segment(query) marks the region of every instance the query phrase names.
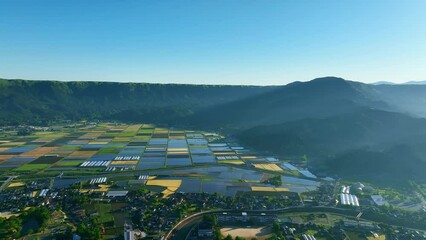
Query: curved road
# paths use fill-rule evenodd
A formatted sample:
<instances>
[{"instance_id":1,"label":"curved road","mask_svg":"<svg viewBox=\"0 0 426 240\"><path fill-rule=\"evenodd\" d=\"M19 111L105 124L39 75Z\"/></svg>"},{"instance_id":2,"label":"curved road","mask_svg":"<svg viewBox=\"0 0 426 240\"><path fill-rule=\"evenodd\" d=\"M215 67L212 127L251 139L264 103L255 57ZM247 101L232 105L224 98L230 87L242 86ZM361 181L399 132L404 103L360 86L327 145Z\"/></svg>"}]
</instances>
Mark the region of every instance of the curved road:
<instances>
[{"instance_id":1,"label":"curved road","mask_svg":"<svg viewBox=\"0 0 426 240\"><path fill-rule=\"evenodd\" d=\"M174 226L166 235L164 239L169 240L173 236L173 232L182 228L186 225L200 218L205 214L226 212L233 213L239 213L243 212L252 213L269 213L278 214L282 213L305 212L321 212L339 214L344 216L349 217L355 218L359 211L352 209L346 209L334 207L316 206L296 206L294 207L289 207L280 209L266 210L232 210L228 209L212 210L196 213L187 217L183 219ZM359 219L372 222L377 223L376 221L370 219L364 218ZM388 225L399 227L404 227L406 226L401 226L390 224ZM416 229L410 228L416 230L424 231L425 230Z\"/></svg>"},{"instance_id":2,"label":"curved road","mask_svg":"<svg viewBox=\"0 0 426 240\"><path fill-rule=\"evenodd\" d=\"M187 217L183 219L174 226L166 235L164 239L166 240L171 239L169 238L173 236L173 232L182 228L187 224L197 219L205 214L216 213L226 212L237 213L245 212L250 213L276 213L289 212L292 210L296 212L299 210L307 211L307 207L286 207L288 208L269 210L234 210L228 209L212 210L196 213Z\"/></svg>"},{"instance_id":3,"label":"curved road","mask_svg":"<svg viewBox=\"0 0 426 240\"><path fill-rule=\"evenodd\" d=\"M183 219L174 226L166 235L164 239L166 240L171 238L173 232L177 229L181 229L183 227L187 224L203 216L204 214L217 213L225 211L229 211L230 210L226 210L222 209L223 210L212 210L200 212L189 216Z\"/></svg>"}]
</instances>

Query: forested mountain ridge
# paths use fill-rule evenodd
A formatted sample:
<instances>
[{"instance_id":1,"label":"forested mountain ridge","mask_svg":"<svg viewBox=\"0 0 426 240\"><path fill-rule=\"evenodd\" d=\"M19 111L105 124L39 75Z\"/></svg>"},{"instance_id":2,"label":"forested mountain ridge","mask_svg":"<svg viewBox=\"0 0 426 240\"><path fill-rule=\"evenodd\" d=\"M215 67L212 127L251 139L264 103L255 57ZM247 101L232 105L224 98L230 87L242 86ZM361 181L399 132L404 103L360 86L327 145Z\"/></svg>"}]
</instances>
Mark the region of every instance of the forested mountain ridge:
<instances>
[{"instance_id":1,"label":"forested mountain ridge","mask_svg":"<svg viewBox=\"0 0 426 240\"><path fill-rule=\"evenodd\" d=\"M239 99L269 91L275 87L240 86L198 85L160 84L136 83L94 82L72 82L13 80L0 79L0 122L4 124L24 121L31 122L43 121L51 119L103 119L156 122L168 123L174 119L189 115L194 111L202 107L234 101Z\"/></svg>"},{"instance_id":2,"label":"forested mountain ridge","mask_svg":"<svg viewBox=\"0 0 426 240\"><path fill-rule=\"evenodd\" d=\"M237 128L247 128L260 125L277 124L285 122L309 118L323 118L351 112L366 108L370 108L386 110L391 110L396 109L380 99L375 89L370 85L345 80L340 78L330 77L325 77L306 82L294 82L289 84L272 90L272 91L227 103L216 105L203 109L195 114L192 118L195 123L207 123L214 126L231 126Z\"/></svg>"},{"instance_id":3,"label":"forested mountain ridge","mask_svg":"<svg viewBox=\"0 0 426 240\"><path fill-rule=\"evenodd\" d=\"M403 182L410 178L426 182L426 177L420 169L426 168L426 102L426 85L373 85L331 77L325 77L306 82L296 82L281 86L260 87L256 86L230 86L132 83L36 81L0 79L0 124L43 123L54 120L66 119L75 120L88 119L113 120L167 124L172 126L219 130L233 135L246 145L258 150L267 151L285 158L296 159L303 155L307 155L311 165L319 173L343 175L349 177L370 179L383 182L394 180L393 174L399 173ZM404 169L400 172L388 170L377 173L377 167L384 164L390 169ZM374 167L363 169L367 164Z\"/></svg>"}]
</instances>

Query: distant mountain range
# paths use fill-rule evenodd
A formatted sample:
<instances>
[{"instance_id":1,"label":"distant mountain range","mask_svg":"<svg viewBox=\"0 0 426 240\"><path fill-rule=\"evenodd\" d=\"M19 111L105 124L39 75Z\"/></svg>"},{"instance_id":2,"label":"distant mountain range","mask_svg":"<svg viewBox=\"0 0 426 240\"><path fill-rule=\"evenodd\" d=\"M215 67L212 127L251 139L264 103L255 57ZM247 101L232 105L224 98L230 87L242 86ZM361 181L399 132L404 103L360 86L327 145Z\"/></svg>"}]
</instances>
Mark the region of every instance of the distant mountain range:
<instances>
[{"instance_id":1,"label":"distant mountain range","mask_svg":"<svg viewBox=\"0 0 426 240\"><path fill-rule=\"evenodd\" d=\"M426 83L426 81L410 81L403 84L416 85L425 85Z\"/></svg>"},{"instance_id":2,"label":"distant mountain range","mask_svg":"<svg viewBox=\"0 0 426 240\"><path fill-rule=\"evenodd\" d=\"M220 130L232 134L244 143L255 149L279 155L284 158L297 159L306 154L310 164L318 174L329 174L357 179L364 179L385 184L405 184L409 179L426 182L426 176L423 172L426 168L426 96L426 85L400 84L366 84L333 77L325 77L306 82L296 82L283 86L262 87L252 86L219 86L131 83L35 81L0 79L0 124L13 124L24 122L41 124L52 120L69 119L73 120L86 119L117 120L166 124L181 127L191 127Z\"/></svg>"},{"instance_id":3,"label":"distant mountain range","mask_svg":"<svg viewBox=\"0 0 426 240\"><path fill-rule=\"evenodd\" d=\"M410 81L403 83L397 83L385 81L378 81L380 82L371 83L374 85L393 85L397 84L402 85L426 85L426 81Z\"/></svg>"}]
</instances>

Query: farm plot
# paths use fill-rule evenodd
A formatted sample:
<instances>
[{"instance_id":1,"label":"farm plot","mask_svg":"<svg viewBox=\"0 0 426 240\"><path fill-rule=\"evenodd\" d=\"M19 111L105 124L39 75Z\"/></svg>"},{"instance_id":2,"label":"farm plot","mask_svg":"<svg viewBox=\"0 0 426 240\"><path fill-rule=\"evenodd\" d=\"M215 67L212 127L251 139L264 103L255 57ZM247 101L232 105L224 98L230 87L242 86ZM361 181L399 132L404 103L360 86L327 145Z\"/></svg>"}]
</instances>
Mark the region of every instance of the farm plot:
<instances>
[{"instance_id":1,"label":"farm plot","mask_svg":"<svg viewBox=\"0 0 426 240\"><path fill-rule=\"evenodd\" d=\"M43 170L51 166L50 164L26 164L14 169L14 171L21 172L35 172Z\"/></svg>"},{"instance_id":2,"label":"farm plot","mask_svg":"<svg viewBox=\"0 0 426 240\"><path fill-rule=\"evenodd\" d=\"M268 192L288 192L289 190L288 188L274 187L255 186L251 187L252 192L253 191Z\"/></svg>"},{"instance_id":3,"label":"farm plot","mask_svg":"<svg viewBox=\"0 0 426 240\"><path fill-rule=\"evenodd\" d=\"M180 186L182 182L182 180L174 180L168 179L162 180L158 179L154 179L152 180L148 180L146 184L146 185L151 186L159 186L167 188L162 192L163 194L163 198L168 198L169 196L170 195L176 192L176 191Z\"/></svg>"},{"instance_id":4,"label":"farm plot","mask_svg":"<svg viewBox=\"0 0 426 240\"><path fill-rule=\"evenodd\" d=\"M257 168L269 171L280 172L284 172L284 170L277 165L275 164L253 164L254 167Z\"/></svg>"},{"instance_id":5,"label":"farm plot","mask_svg":"<svg viewBox=\"0 0 426 240\"><path fill-rule=\"evenodd\" d=\"M4 142L0 144L1 147L16 147L26 144L26 142L18 142L8 141L4 141Z\"/></svg>"},{"instance_id":6,"label":"farm plot","mask_svg":"<svg viewBox=\"0 0 426 240\"><path fill-rule=\"evenodd\" d=\"M15 158L10 158L4 161L3 162L3 163L12 164L25 164L30 162L36 159L37 158L27 158L17 157L13 157Z\"/></svg>"},{"instance_id":7,"label":"farm plot","mask_svg":"<svg viewBox=\"0 0 426 240\"><path fill-rule=\"evenodd\" d=\"M208 154L202 155L204 154L193 154L191 155L192 159L192 162L195 164L201 164L212 163L216 163L216 160L214 156Z\"/></svg>"},{"instance_id":8,"label":"farm plot","mask_svg":"<svg viewBox=\"0 0 426 240\"><path fill-rule=\"evenodd\" d=\"M267 171L276 174L292 173L286 167L282 166L283 162L275 158L259 156L236 143L227 141L224 137L217 134L194 131L172 130L147 125L107 124L103 123L96 126L82 126L72 131L63 127L63 132L39 133L25 137L19 137L1 138L0 143L0 172L12 171L23 173L33 173L43 171L77 170L82 173L93 174L104 171L109 172L131 170L150 170L138 174L161 175L161 179L154 179L144 180L150 188L162 191L165 198L177 191L188 192L219 192L228 196L233 196L239 192L283 192L287 191L302 192L318 189L318 182L305 179L282 177L282 186L274 186L261 183ZM230 165L213 166L218 163ZM243 168L237 165L245 165Z\"/></svg>"},{"instance_id":9,"label":"farm plot","mask_svg":"<svg viewBox=\"0 0 426 240\"><path fill-rule=\"evenodd\" d=\"M165 161L166 159L167 158L159 156L161 157L142 157L137 166L138 171L139 170L152 169L161 168L165 167Z\"/></svg>"},{"instance_id":10,"label":"farm plot","mask_svg":"<svg viewBox=\"0 0 426 240\"><path fill-rule=\"evenodd\" d=\"M96 151L83 151L79 150L81 151L76 151L70 154L69 157L83 157L88 158L96 154L98 152Z\"/></svg>"},{"instance_id":11,"label":"farm plot","mask_svg":"<svg viewBox=\"0 0 426 240\"><path fill-rule=\"evenodd\" d=\"M41 157L40 157L36 159L30 163L29 164L29 165L36 164L34 165L41 164L46 164L50 165L55 163L62 159L63 158L56 155L46 155Z\"/></svg>"},{"instance_id":12,"label":"farm plot","mask_svg":"<svg viewBox=\"0 0 426 240\"><path fill-rule=\"evenodd\" d=\"M0 147L0 152L3 152L11 148L9 147Z\"/></svg>"},{"instance_id":13,"label":"farm plot","mask_svg":"<svg viewBox=\"0 0 426 240\"><path fill-rule=\"evenodd\" d=\"M198 138L196 139L188 139L189 149L191 156L193 164L197 164L216 163L216 159L214 156L212 151L208 148L207 144L207 140L203 138Z\"/></svg>"},{"instance_id":14,"label":"farm plot","mask_svg":"<svg viewBox=\"0 0 426 240\"><path fill-rule=\"evenodd\" d=\"M62 160L56 163L55 166L64 167L76 167L84 162L84 160L72 159L68 159L66 160L62 159Z\"/></svg>"},{"instance_id":15,"label":"farm plot","mask_svg":"<svg viewBox=\"0 0 426 240\"><path fill-rule=\"evenodd\" d=\"M21 146L12 148L9 149L4 151L6 153L16 154L20 154L31 151L32 150L34 150L32 149L39 147L36 145L25 145Z\"/></svg>"},{"instance_id":16,"label":"farm plot","mask_svg":"<svg viewBox=\"0 0 426 240\"><path fill-rule=\"evenodd\" d=\"M167 158L166 165L169 166L188 166L192 164L190 156L188 151L188 147L187 143L185 139L171 139L168 141L167 150Z\"/></svg>"}]
</instances>

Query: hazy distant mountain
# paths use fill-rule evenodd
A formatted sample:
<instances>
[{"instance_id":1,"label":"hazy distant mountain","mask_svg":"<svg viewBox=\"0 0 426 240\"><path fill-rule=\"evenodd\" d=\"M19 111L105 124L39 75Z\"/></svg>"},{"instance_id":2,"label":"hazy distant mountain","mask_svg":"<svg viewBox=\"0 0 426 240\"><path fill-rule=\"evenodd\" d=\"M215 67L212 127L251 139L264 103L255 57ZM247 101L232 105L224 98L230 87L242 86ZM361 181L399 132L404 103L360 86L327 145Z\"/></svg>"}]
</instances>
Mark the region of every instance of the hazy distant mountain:
<instances>
[{"instance_id":1,"label":"hazy distant mountain","mask_svg":"<svg viewBox=\"0 0 426 240\"><path fill-rule=\"evenodd\" d=\"M311 159L315 159L309 163L318 170L331 174L339 174L348 178L359 178L383 182L388 182L396 180L403 184L408 179L414 179L426 182L426 177L423 172L426 167L426 119L413 118L402 114L376 110L370 110L366 109L350 113L321 119L306 119L275 125L259 126L241 132L236 136L246 145L286 157L294 158L298 156L306 155ZM395 174L399 176L398 180L394 178Z\"/></svg>"},{"instance_id":2,"label":"hazy distant mountain","mask_svg":"<svg viewBox=\"0 0 426 240\"><path fill-rule=\"evenodd\" d=\"M330 77L316 79L308 82L296 82L280 87L269 92L229 103L213 106L197 112L194 118L197 123L207 123L213 126L230 126L238 128L244 127L245 128L259 125L274 124L306 118L322 118L351 112L366 108L371 108L389 110L394 109L383 101L379 99L375 89L370 85L345 80L340 78Z\"/></svg>"},{"instance_id":3,"label":"hazy distant mountain","mask_svg":"<svg viewBox=\"0 0 426 240\"><path fill-rule=\"evenodd\" d=\"M378 110L364 109L331 117L316 119L304 119L275 125L259 126L243 131L238 135L248 144L254 145L263 150L271 150L274 152L291 155L302 155L308 153L315 155L327 155L361 147L387 145L398 143L404 143L406 138L421 135L426 135L426 119L413 118L403 114Z\"/></svg>"},{"instance_id":4,"label":"hazy distant mountain","mask_svg":"<svg viewBox=\"0 0 426 240\"><path fill-rule=\"evenodd\" d=\"M397 84L392 82L386 81L377 81L379 82L370 83L373 85L394 85Z\"/></svg>"},{"instance_id":5,"label":"hazy distant mountain","mask_svg":"<svg viewBox=\"0 0 426 240\"><path fill-rule=\"evenodd\" d=\"M426 85L426 81L410 81L403 83L397 83L386 81L381 81L372 83L370 84L374 85Z\"/></svg>"},{"instance_id":6,"label":"hazy distant mountain","mask_svg":"<svg viewBox=\"0 0 426 240\"><path fill-rule=\"evenodd\" d=\"M260 125L277 124L285 122L308 118L323 118L356 111L360 109L374 109L397 112L419 117L426 117L426 85L374 85L355 82L333 77L326 77L313 80L308 82L296 82L274 89L269 92L243 99L219 105L214 105L208 108L202 109L191 116L195 123L208 123L209 126L226 126L234 128L247 128Z\"/></svg>"},{"instance_id":7,"label":"hazy distant mountain","mask_svg":"<svg viewBox=\"0 0 426 240\"><path fill-rule=\"evenodd\" d=\"M416 85L426 85L426 81L410 81L403 84Z\"/></svg>"},{"instance_id":8,"label":"hazy distant mountain","mask_svg":"<svg viewBox=\"0 0 426 240\"><path fill-rule=\"evenodd\" d=\"M378 98L395 108L395 112L396 111L420 117L426 117L426 85L379 85L374 87L375 91Z\"/></svg>"}]
</instances>

